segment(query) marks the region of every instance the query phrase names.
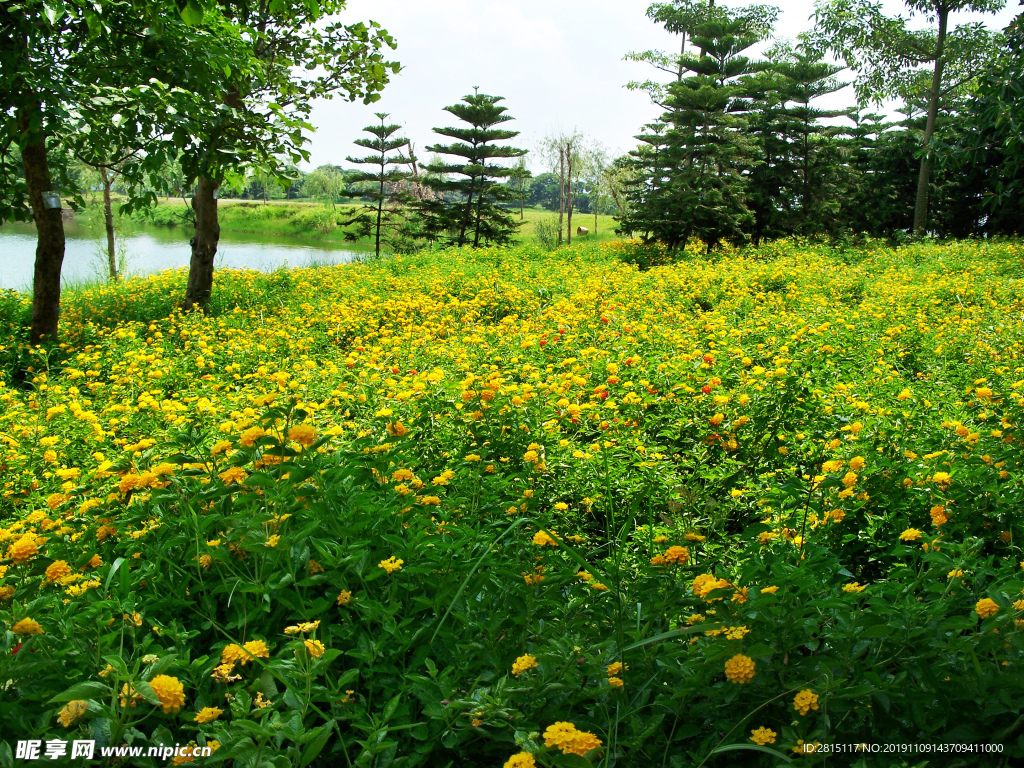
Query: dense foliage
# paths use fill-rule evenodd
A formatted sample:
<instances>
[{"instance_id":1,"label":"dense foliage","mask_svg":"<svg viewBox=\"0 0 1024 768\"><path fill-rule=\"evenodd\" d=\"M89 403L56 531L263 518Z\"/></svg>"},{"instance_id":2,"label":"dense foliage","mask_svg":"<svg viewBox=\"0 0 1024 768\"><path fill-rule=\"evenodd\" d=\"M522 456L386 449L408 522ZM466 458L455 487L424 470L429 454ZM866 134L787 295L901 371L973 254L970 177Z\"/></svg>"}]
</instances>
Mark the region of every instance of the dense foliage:
<instances>
[{"instance_id":1,"label":"dense foliage","mask_svg":"<svg viewBox=\"0 0 1024 768\"><path fill-rule=\"evenodd\" d=\"M1000 755L842 755L855 765L996 764L1024 756L1021 537L1024 308L1017 283L1024 252L1017 242L843 251L784 241L708 263L695 241L685 265L651 266L668 255L629 243L546 254L528 249L455 250L340 267L272 273L220 271L210 315L179 313L186 278L181 270L74 294L66 299L63 347L31 350L15 339L24 297L1 296L0 594L1 764L11 765L14 739L90 738L104 745L199 744L218 748L203 762L240 765L681 766L723 764L744 746L743 764L836 764L837 756L813 752L817 743L982 743L1000 745Z\"/></svg>"},{"instance_id":2,"label":"dense foliage","mask_svg":"<svg viewBox=\"0 0 1024 768\"><path fill-rule=\"evenodd\" d=\"M908 29L906 19L885 17L881 4L866 0L823 0L816 4L816 25L794 46L774 44L759 61L749 55L754 44L770 39L777 9L754 6L735 10L693 0L652 4L647 15L682 39L682 53L645 52L629 55L671 76L668 82L631 83L632 88L646 90L664 111L658 121L643 128L626 165L626 206L619 230L682 251L692 236L712 245L724 238L735 244L788 236L827 236L834 241L860 235L900 240L910 233L957 237L1015 235L1024 227L1019 200L1019 119L1021 54L1019 20L1000 35L972 22L946 30L949 13L1001 9L1003 0L906 3L939 23L939 29ZM844 109L824 110L818 100L843 88L852 75L859 104ZM897 99L903 118L886 119L868 110L886 99ZM840 56L849 70L831 64L831 53Z\"/></svg>"}]
</instances>

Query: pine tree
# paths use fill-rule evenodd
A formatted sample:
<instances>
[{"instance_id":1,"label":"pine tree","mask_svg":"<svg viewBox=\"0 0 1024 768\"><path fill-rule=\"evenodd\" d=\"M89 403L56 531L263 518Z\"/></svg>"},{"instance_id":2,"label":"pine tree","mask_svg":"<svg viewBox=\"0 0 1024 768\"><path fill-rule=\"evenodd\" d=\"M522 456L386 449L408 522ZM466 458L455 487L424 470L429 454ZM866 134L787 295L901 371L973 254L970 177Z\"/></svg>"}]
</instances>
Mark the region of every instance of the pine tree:
<instances>
[{"instance_id":1,"label":"pine tree","mask_svg":"<svg viewBox=\"0 0 1024 768\"><path fill-rule=\"evenodd\" d=\"M722 240L742 240L752 217L744 199L754 145L745 132L747 118L744 97L748 95L742 80L762 67L741 54L759 41L762 36L746 17L719 10L712 19L700 24L691 32L693 46L700 48L700 56L682 55L678 60L681 67L692 74L667 85L667 111L661 121L668 126L662 138L657 132L639 137L649 148L634 153L636 176L629 193L632 212L621 224L620 229L645 232L648 240L659 240L673 250L684 249L692 236L702 239L709 249Z\"/></svg>"},{"instance_id":2,"label":"pine tree","mask_svg":"<svg viewBox=\"0 0 1024 768\"><path fill-rule=\"evenodd\" d=\"M835 223L842 191L844 165L837 139L847 131L842 127L820 121L850 116L853 109L827 110L811 105L814 100L841 90L846 85L835 78L843 68L823 61L821 56L799 46L774 66L787 83L783 92L786 103L783 129L790 142L793 174L789 179L788 192L795 205L786 229L797 234L835 233Z\"/></svg>"},{"instance_id":3,"label":"pine tree","mask_svg":"<svg viewBox=\"0 0 1024 768\"><path fill-rule=\"evenodd\" d=\"M526 154L525 150L495 144L514 138L519 132L494 127L514 119L505 113L506 108L497 104L504 98L479 93L474 87L474 94L464 97L461 103L444 108L470 126L435 128L435 133L456 140L449 144L437 144L427 147L428 151L457 159L449 162L439 158L427 166L428 175L424 182L438 195L434 199L420 201L417 208L423 220L422 230L429 236L457 246L508 243L518 226L512 215L499 205L514 198L509 186L499 181L515 176L516 169L490 163L492 159L517 158Z\"/></svg>"},{"instance_id":4,"label":"pine tree","mask_svg":"<svg viewBox=\"0 0 1024 768\"><path fill-rule=\"evenodd\" d=\"M823 124L822 120L851 115L851 110L824 110L812 105L816 99L839 90L844 86L835 77L843 68L822 61L820 54L801 47L794 49L778 45L769 52L768 68L745 80L750 95L748 129L756 139L757 162L750 171L748 204L754 214L753 237L756 244L760 239L798 234L809 235L837 231L837 217L844 181L848 175L838 138L847 132L841 126Z\"/></svg>"},{"instance_id":5,"label":"pine tree","mask_svg":"<svg viewBox=\"0 0 1024 768\"><path fill-rule=\"evenodd\" d=\"M402 182L411 177L412 173L388 166L409 165L413 159L399 151L409 146L409 140L395 135L400 129L399 125L385 124L388 113L375 113L381 125L368 126L363 130L372 135L373 139L363 138L357 139L352 143L370 150L373 154L358 158L346 157L346 161L360 165L371 165L376 167L374 171L360 171L349 179L351 184L373 186L366 194L370 201L344 223L355 226L345 237L352 240L373 236L375 244L375 253L379 258L382 242L394 248L396 237L388 233L394 231L394 225L401 215L397 208L411 197L401 190Z\"/></svg>"}]
</instances>

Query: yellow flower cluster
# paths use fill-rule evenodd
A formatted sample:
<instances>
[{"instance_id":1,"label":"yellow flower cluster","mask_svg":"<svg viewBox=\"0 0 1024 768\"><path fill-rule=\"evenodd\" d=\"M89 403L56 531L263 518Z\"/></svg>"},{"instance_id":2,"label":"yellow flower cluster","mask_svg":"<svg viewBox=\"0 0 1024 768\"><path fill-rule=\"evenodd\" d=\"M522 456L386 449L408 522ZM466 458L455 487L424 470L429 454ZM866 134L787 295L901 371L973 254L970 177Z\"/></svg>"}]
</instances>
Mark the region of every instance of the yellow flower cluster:
<instances>
[{"instance_id":1,"label":"yellow flower cluster","mask_svg":"<svg viewBox=\"0 0 1024 768\"><path fill-rule=\"evenodd\" d=\"M733 683L740 684L746 683L751 681L755 675L756 665L754 661L749 657L742 654L737 654L725 662L725 673L728 680Z\"/></svg>"},{"instance_id":2,"label":"yellow flower cluster","mask_svg":"<svg viewBox=\"0 0 1024 768\"><path fill-rule=\"evenodd\" d=\"M538 662L534 656L529 654L524 654L516 659L512 667L512 674L518 678L523 673L538 666Z\"/></svg>"},{"instance_id":3,"label":"yellow flower cluster","mask_svg":"<svg viewBox=\"0 0 1024 768\"><path fill-rule=\"evenodd\" d=\"M602 741L590 732L578 730L574 724L567 722L557 722L547 727L543 734L544 742L546 747L556 747L561 750L563 754L572 754L583 756L589 752L601 747Z\"/></svg>"},{"instance_id":4,"label":"yellow flower cluster","mask_svg":"<svg viewBox=\"0 0 1024 768\"><path fill-rule=\"evenodd\" d=\"M796 694L794 701L794 709L802 715L807 715L810 710L818 710L818 704L819 696L810 689L803 689Z\"/></svg>"}]
</instances>

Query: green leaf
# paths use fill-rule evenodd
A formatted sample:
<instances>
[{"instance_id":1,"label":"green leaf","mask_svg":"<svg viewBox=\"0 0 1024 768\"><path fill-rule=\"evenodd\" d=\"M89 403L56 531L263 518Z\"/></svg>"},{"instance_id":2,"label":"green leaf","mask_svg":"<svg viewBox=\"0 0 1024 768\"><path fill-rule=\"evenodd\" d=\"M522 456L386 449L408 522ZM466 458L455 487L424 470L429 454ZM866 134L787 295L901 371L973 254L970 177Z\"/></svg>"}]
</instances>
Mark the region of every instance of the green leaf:
<instances>
[{"instance_id":1,"label":"green leaf","mask_svg":"<svg viewBox=\"0 0 1024 768\"><path fill-rule=\"evenodd\" d=\"M97 681L86 681L73 686L57 696L53 697L49 703L58 703L76 700L98 699L106 697L110 695L112 691L110 687Z\"/></svg>"},{"instance_id":2,"label":"green leaf","mask_svg":"<svg viewBox=\"0 0 1024 768\"><path fill-rule=\"evenodd\" d=\"M204 17L204 13L203 9L196 0L188 0L187 4L180 12L182 19L185 23L191 26L196 26L200 24Z\"/></svg>"},{"instance_id":3,"label":"green leaf","mask_svg":"<svg viewBox=\"0 0 1024 768\"><path fill-rule=\"evenodd\" d=\"M334 721L329 722L305 734L311 739L303 750L300 760L300 765L304 767L310 764L319 754L323 749L327 742L332 732Z\"/></svg>"},{"instance_id":4,"label":"green leaf","mask_svg":"<svg viewBox=\"0 0 1024 768\"><path fill-rule=\"evenodd\" d=\"M519 518L510 525L508 529L492 544L488 546L483 554L478 559L461 584L459 588L449 604L448 608L438 624L430 640L431 646L440 630L467 586L470 579L483 562L485 558L489 555L492 548L497 546L507 535L524 523L529 522L529 518Z\"/></svg>"},{"instance_id":5,"label":"green leaf","mask_svg":"<svg viewBox=\"0 0 1024 768\"><path fill-rule=\"evenodd\" d=\"M61 0L51 0L47 2L44 1L43 6L44 15L51 26L53 26L65 15L66 11L64 4Z\"/></svg>"},{"instance_id":6,"label":"green leaf","mask_svg":"<svg viewBox=\"0 0 1024 768\"><path fill-rule=\"evenodd\" d=\"M161 704L160 700L156 695L149 683L144 680L139 680L133 684L135 691L145 699L148 703L158 706L162 705Z\"/></svg>"},{"instance_id":7,"label":"green leaf","mask_svg":"<svg viewBox=\"0 0 1024 768\"><path fill-rule=\"evenodd\" d=\"M770 755L787 763L791 763L792 759L783 753L767 747L754 744L733 744L715 748L710 754L712 755L728 751L747 750L762 752Z\"/></svg>"},{"instance_id":8,"label":"green leaf","mask_svg":"<svg viewBox=\"0 0 1024 768\"><path fill-rule=\"evenodd\" d=\"M118 570L125 561L124 557L118 557L113 563L110 568L107 575L104 586L104 592L109 592L109 586L114 576Z\"/></svg>"},{"instance_id":9,"label":"green leaf","mask_svg":"<svg viewBox=\"0 0 1024 768\"><path fill-rule=\"evenodd\" d=\"M723 624L700 624L666 632L664 632L644 640L624 647L623 652L629 651L659 642L675 639L685 635L693 634L720 628Z\"/></svg>"},{"instance_id":10,"label":"green leaf","mask_svg":"<svg viewBox=\"0 0 1024 768\"><path fill-rule=\"evenodd\" d=\"M104 661L112 667L119 677L126 679L129 675L126 663L121 657L115 654L102 656Z\"/></svg>"},{"instance_id":11,"label":"green leaf","mask_svg":"<svg viewBox=\"0 0 1024 768\"><path fill-rule=\"evenodd\" d=\"M177 661L177 654L171 653L160 658L155 662L147 667L143 675L143 680L149 680L156 676L165 672Z\"/></svg>"},{"instance_id":12,"label":"green leaf","mask_svg":"<svg viewBox=\"0 0 1024 768\"><path fill-rule=\"evenodd\" d=\"M886 624L877 624L867 628L863 634L864 637L873 638L880 638L888 636L892 632L892 628Z\"/></svg>"}]
</instances>

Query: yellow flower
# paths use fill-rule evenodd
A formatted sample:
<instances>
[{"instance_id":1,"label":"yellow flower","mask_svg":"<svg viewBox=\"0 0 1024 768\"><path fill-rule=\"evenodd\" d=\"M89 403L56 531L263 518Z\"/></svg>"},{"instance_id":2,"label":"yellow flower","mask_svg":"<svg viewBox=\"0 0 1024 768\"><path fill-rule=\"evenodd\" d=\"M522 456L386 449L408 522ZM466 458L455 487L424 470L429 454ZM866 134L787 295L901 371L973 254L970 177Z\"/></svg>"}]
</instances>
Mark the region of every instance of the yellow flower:
<instances>
[{"instance_id":1,"label":"yellow flower","mask_svg":"<svg viewBox=\"0 0 1024 768\"><path fill-rule=\"evenodd\" d=\"M849 465L850 470L856 472L864 468L866 464L865 459L861 456L856 456L850 460Z\"/></svg>"},{"instance_id":2,"label":"yellow flower","mask_svg":"<svg viewBox=\"0 0 1024 768\"><path fill-rule=\"evenodd\" d=\"M775 743L776 739L777 733L765 727L761 727L753 730L750 739L756 744L762 746Z\"/></svg>"},{"instance_id":3,"label":"yellow flower","mask_svg":"<svg viewBox=\"0 0 1024 768\"><path fill-rule=\"evenodd\" d=\"M949 571L947 575L947 579L950 579L958 577L962 577L965 573L959 569L954 569Z\"/></svg>"},{"instance_id":4,"label":"yellow flower","mask_svg":"<svg viewBox=\"0 0 1024 768\"><path fill-rule=\"evenodd\" d=\"M857 582L852 582L854 583L847 584L842 587L843 591L847 593L858 593L863 591L866 587L865 585L861 585Z\"/></svg>"},{"instance_id":5,"label":"yellow flower","mask_svg":"<svg viewBox=\"0 0 1024 768\"><path fill-rule=\"evenodd\" d=\"M325 653L325 647L323 643L314 639L308 639L304 641L304 646L311 657L316 658L320 658Z\"/></svg>"},{"instance_id":6,"label":"yellow flower","mask_svg":"<svg viewBox=\"0 0 1024 768\"><path fill-rule=\"evenodd\" d=\"M556 722L545 730L543 736L546 748L556 746L565 754L575 754L583 757L588 752L601 746L602 742L591 733L584 731L579 731L574 724L566 722Z\"/></svg>"},{"instance_id":7,"label":"yellow flower","mask_svg":"<svg viewBox=\"0 0 1024 768\"><path fill-rule=\"evenodd\" d=\"M71 573L71 569L67 562L63 560L57 560L50 564L45 571L45 575L46 583L51 583L55 582Z\"/></svg>"},{"instance_id":8,"label":"yellow flower","mask_svg":"<svg viewBox=\"0 0 1024 768\"><path fill-rule=\"evenodd\" d=\"M998 612L999 608L998 604L990 598L983 598L976 603L975 610L980 619L984 619L994 615Z\"/></svg>"},{"instance_id":9,"label":"yellow flower","mask_svg":"<svg viewBox=\"0 0 1024 768\"><path fill-rule=\"evenodd\" d=\"M688 549L680 546L672 546L664 554L664 561L671 563L684 564L690 559L690 554Z\"/></svg>"},{"instance_id":10,"label":"yellow flower","mask_svg":"<svg viewBox=\"0 0 1024 768\"><path fill-rule=\"evenodd\" d=\"M220 478L226 484L240 484L248 477L248 473L240 467L230 467L230 468L218 474Z\"/></svg>"},{"instance_id":11,"label":"yellow flower","mask_svg":"<svg viewBox=\"0 0 1024 768\"><path fill-rule=\"evenodd\" d=\"M88 708L88 701L82 700L74 700L67 703L58 713L57 720L63 727L68 728L84 716Z\"/></svg>"},{"instance_id":12,"label":"yellow flower","mask_svg":"<svg viewBox=\"0 0 1024 768\"><path fill-rule=\"evenodd\" d=\"M162 705L164 713L178 712L185 702L183 687L178 678L166 675L157 675L149 681L150 686Z\"/></svg>"},{"instance_id":13,"label":"yellow flower","mask_svg":"<svg viewBox=\"0 0 1024 768\"><path fill-rule=\"evenodd\" d=\"M503 766L503 768L536 768L536 763L532 754L528 752L520 752L510 757Z\"/></svg>"},{"instance_id":14,"label":"yellow flower","mask_svg":"<svg viewBox=\"0 0 1024 768\"><path fill-rule=\"evenodd\" d=\"M253 658L269 658L269 650L263 640L256 640L245 643L242 647L246 653L239 660L242 665L244 665Z\"/></svg>"},{"instance_id":15,"label":"yellow flower","mask_svg":"<svg viewBox=\"0 0 1024 768\"><path fill-rule=\"evenodd\" d=\"M848 472L842 479L842 483L848 488L852 487L854 485L858 482L858 477L856 473L852 472Z\"/></svg>"},{"instance_id":16,"label":"yellow flower","mask_svg":"<svg viewBox=\"0 0 1024 768\"><path fill-rule=\"evenodd\" d=\"M38 553L38 546L40 542L40 538L33 533L29 532L22 535L13 543L8 546L6 556L17 564L23 563Z\"/></svg>"},{"instance_id":17,"label":"yellow flower","mask_svg":"<svg viewBox=\"0 0 1024 768\"><path fill-rule=\"evenodd\" d=\"M40 624L31 618L26 617L14 624L12 628L12 632L17 635L40 635L44 633Z\"/></svg>"},{"instance_id":18,"label":"yellow flower","mask_svg":"<svg viewBox=\"0 0 1024 768\"><path fill-rule=\"evenodd\" d=\"M133 685L127 683L123 684L119 698L121 708L128 707L135 707L143 698L135 689Z\"/></svg>"},{"instance_id":19,"label":"yellow flower","mask_svg":"<svg viewBox=\"0 0 1024 768\"><path fill-rule=\"evenodd\" d=\"M538 666L536 658L529 654L524 654L516 659L512 667L512 672L513 676L517 677L523 673Z\"/></svg>"},{"instance_id":20,"label":"yellow flower","mask_svg":"<svg viewBox=\"0 0 1024 768\"><path fill-rule=\"evenodd\" d=\"M948 522L948 517L945 506L939 505L931 507L930 514L933 523L937 528Z\"/></svg>"},{"instance_id":21,"label":"yellow flower","mask_svg":"<svg viewBox=\"0 0 1024 768\"><path fill-rule=\"evenodd\" d=\"M559 541L551 535L550 535L545 531L541 530L534 535L532 540L535 545L544 546L549 544L553 546L559 546Z\"/></svg>"},{"instance_id":22,"label":"yellow flower","mask_svg":"<svg viewBox=\"0 0 1024 768\"><path fill-rule=\"evenodd\" d=\"M339 594L337 598L337 605L342 606L347 605L351 602L352 598L352 593L347 590L342 590Z\"/></svg>"},{"instance_id":23,"label":"yellow flower","mask_svg":"<svg viewBox=\"0 0 1024 768\"><path fill-rule=\"evenodd\" d=\"M794 709L802 715L806 715L811 709L818 710L819 708L818 704L819 696L810 689L803 689L797 693L794 699Z\"/></svg>"},{"instance_id":24,"label":"yellow flower","mask_svg":"<svg viewBox=\"0 0 1024 768\"><path fill-rule=\"evenodd\" d=\"M293 635L302 633L306 633L314 631L319 627L320 621L318 620L313 622L302 622L297 625L289 626L285 628L284 633L289 635Z\"/></svg>"},{"instance_id":25,"label":"yellow flower","mask_svg":"<svg viewBox=\"0 0 1024 768\"><path fill-rule=\"evenodd\" d=\"M624 685L624 681L620 678L616 676L608 677L608 681L611 687L621 687Z\"/></svg>"},{"instance_id":26,"label":"yellow flower","mask_svg":"<svg viewBox=\"0 0 1024 768\"><path fill-rule=\"evenodd\" d=\"M621 662L615 662L607 666L606 674L610 677L620 675L624 669L628 671L628 665L625 665Z\"/></svg>"},{"instance_id":27,"label":"yellow flower","mask_svg":"<svg viewBox=\"0 0 1024 768\"><path fill-rule=\"evenodd\" d=\"M210 449L210 456L216 456L227 451L232 447L232 443L227 440L222 440L215 443Z\"/></svg>"},{"instance_id":28,"label":"yellow flower","mask_svg":"<svg viewBox=\"0 0 1024 768\"><path fill-rule=\"evenodd\" d=\"M382 561L378 564L378 567L384 569L389 574L391 574L402 569L402 565L404 564L404 560L396 559L394 555Z\"/></svg>"},{"instance_id":29,"label":"yellow flower","mask_svg":"<svg viewBox=\"0 0 1024 768\"><path fill-rule=\"evenodd\" d=\"M205 707L197 713L194 718L194 722L202 724L212 722L218 719L223 712L222 709L215 707Z\"/></svg>"},{"instance_id":30,"label":"yellow flower","mask_svg":"<svg viewBox=\"0 0 1024 768\"><path fill-rule=\"evenodd\" d=\"M306 424L299 424L290 428L288 435L289 440L297 442L306 447L313 445L317 438L317 434L316 430L313 426Z\"/></svg>"},{"instance_id":31,"label":"yellow flower","mask_svg":"<svg viewBox=\"0 0 1024 768\"><path fill-rule=\"evenodd\" d=\"M725 665L725 672L728 679L732 682L738 684L746 683L753 679L756 668L756 664L751 658L741 654L737 654L728 660Z\"/></svg>"},{"instance_id":32,"label":"yellow flower","mask_svg":"<svg viewBox=\"0 0 1024 768\"><path fill-rule=\"evenodd\" d=\"M920 539L922 535L920 530L913 528L908 528L901 533L899 537L901 541L914 541Z\"/></svg>"},{"instance_id":33,"label":"yellow flower","mask_svg":"<svg viewBox=\"0 0 1024 768\"><path fill-rule=\"evenodd\" d=\"M240 444L244 447L252 447L257 440L269 434L263 429L259 427L250 427L242 432L240 436Z\"/></svg>"}]
</instances>

